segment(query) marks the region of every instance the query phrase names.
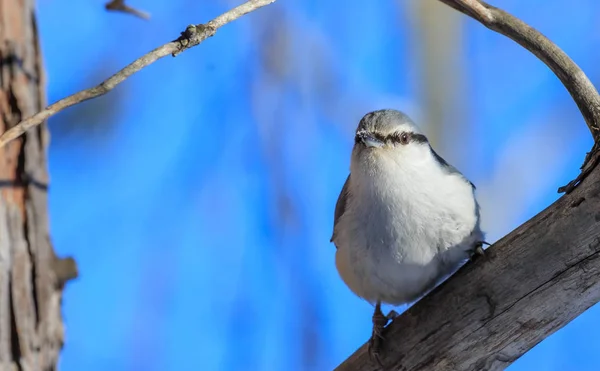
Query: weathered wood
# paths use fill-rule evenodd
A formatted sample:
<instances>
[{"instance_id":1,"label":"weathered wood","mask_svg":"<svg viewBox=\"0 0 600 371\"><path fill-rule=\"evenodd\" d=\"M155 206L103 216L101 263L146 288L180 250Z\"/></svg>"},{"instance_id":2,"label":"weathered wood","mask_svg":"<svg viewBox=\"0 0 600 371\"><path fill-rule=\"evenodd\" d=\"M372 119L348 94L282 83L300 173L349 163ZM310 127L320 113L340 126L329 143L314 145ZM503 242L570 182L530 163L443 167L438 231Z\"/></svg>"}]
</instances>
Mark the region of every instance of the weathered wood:
<instances>
[{"instance_id":1,"label":"weathered wood","mask_svg":"<svg viewBox=\"0 0 600 371\"><path fill-rule=\"evenodd\" d=\"M47 208L47 174L46 151L48 135L44 124L0 150L0 370L46 371L55 369L63 340L63 327L60 310L63 282L55 271L57 259L51 245L48 231ZM18 123L21 119L37 112L45 107L44 78L33 0L0 0L0 130L4 131Z\"/></svg>"},{"instance_id":2,"label":"weathered wood","mask_svg":"<svg viewBox=\"0 0 600 371\"><path fill-rule=\"evenodd\" d=\"M542 340L559 329L600 300L600 168L596 168L572 193L562 197L549 207L486 250L486 255L472 263L468 263L452 277L397 318L386 330L381 360L387 370L502 370ZM336 369L339 371L375 370L378 366L371 361L364 345Z\"/></svg>"}]
</instances>

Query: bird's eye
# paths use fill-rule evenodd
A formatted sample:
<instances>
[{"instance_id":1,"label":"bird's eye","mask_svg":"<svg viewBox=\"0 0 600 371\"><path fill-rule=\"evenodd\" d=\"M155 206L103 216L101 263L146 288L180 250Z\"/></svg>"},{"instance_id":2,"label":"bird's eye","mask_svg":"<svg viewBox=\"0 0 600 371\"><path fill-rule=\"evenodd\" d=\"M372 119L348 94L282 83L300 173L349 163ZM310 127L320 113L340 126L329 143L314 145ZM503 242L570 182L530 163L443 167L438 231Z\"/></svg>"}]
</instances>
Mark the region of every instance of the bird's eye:
<instances>
[{"instance_id":1,"label":"bird's eye","mask_svg":"<svg viewBox=\"0 0 600 371\"><path fill-rule=\"evenodd\" d=\"M408 133L404 132L400 134L400 143L403 145L405 145L409 143L410 139L410 135Z\"/></svg>"}]
</instances>

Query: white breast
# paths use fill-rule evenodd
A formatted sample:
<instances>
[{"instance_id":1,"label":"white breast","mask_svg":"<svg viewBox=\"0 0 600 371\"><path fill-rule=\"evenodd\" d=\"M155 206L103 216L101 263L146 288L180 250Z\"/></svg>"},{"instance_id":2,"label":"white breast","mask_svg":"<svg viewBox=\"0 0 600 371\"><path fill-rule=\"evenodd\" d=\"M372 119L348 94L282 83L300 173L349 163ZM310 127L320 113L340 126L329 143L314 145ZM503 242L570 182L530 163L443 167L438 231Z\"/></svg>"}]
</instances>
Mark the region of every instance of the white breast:
<instances>
[{"instance_id":1,"label":"white breast","mask_svg":"<svg viewBox=\"0 0 600 371\"><path fill-rule=\"evenodd\" d=\"M452 273L468 256L468 251L476 241L482 240L476 209L477 205L470 185L458 176L448 174L437 165L417 164L419 166L399 168L393 159L380 158L376 164L371 163L366 172L359 168L353 168L349 188L350 192L345 211L336 225L336 267L343 280L354 293L372 303L378 301L397 305L414 301L431 288L445 276Z\"/></svg>"}]
</instances>

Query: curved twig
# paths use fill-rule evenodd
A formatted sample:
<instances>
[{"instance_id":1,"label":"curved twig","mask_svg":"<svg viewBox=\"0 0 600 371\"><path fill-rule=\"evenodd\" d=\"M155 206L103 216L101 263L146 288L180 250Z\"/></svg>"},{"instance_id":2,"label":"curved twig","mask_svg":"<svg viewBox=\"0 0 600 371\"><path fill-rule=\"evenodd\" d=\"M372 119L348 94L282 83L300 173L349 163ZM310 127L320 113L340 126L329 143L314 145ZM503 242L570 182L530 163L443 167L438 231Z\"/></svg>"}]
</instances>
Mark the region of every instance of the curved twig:
<instances>
[{"instance_id":1,"label":"curved twig","mask_svg":"<svg viewBox=\"0 0 600 371\"><path fill-rule=\"evenodd\" d=\"M532 53L548 66L561 81L570 94L580 110L592 135L596 141L600 138L600 95L586 75L572 59L555 44L537 30L510 14L500 9L478 0L438 0L445 4L475 19L488 28L510 38Z\"/></svg>"},{"instance_id":2,"label":"curved twig","mask_svg":"<svg viewBox=\"0 0 600 371\"><path fill-rule=\"evenodd\" d=\"M445 4L475 19L488 28L510 38L532 53L548 66L561 81L570 94L577 105L596 143L587 155L581 168L581 173L572 181L558 189L559 193L570 193L600 162L600 113L600 95L586 75L572 59L555 44L537 30L510 14L500 9L478 0L438 0Z\"/></svg>"},{"instance_id":3,"label":"curved twig","mask_svg":"<svg viewBox=\"0 0 600 371\"><path fill-rule=\"evenodd\" d=\"M79 92L62 99L48 106L43 110L23 120L0 136L0 149L12 140L19 137L28 130L40 124L50 117L69 107L82 102L105 94L135 73L158 60L169 55L175 56L188 49L197 45L209 37L213 36L218 29L224 25L233 21L246 14L272 3L277 0L250 0L217 17L206 24L188 26L179 38L163 45L142 56L106 80L94 87Z\"/></svg>"}]
</instances>

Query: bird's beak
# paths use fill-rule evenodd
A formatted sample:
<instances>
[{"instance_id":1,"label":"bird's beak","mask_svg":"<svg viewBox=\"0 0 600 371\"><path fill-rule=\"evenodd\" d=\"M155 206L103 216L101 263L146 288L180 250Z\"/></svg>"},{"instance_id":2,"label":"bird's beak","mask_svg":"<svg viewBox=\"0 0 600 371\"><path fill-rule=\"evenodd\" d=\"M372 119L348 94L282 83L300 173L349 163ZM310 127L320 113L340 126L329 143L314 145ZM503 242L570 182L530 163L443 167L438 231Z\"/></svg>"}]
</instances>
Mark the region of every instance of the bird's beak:
<instances>
[{"instance_id":1,"label":"bird's beak","mask_svg":"<svg viewBox=\"0 0 600 371\"><path fill-rule=\"evenodd\" d=\"M384 143L369 133L364 131L361 131L356 134L356 139L355 137L356 142L361 142L367 147L380 148L384 146Z\"/></svg>"}]
</instances>

